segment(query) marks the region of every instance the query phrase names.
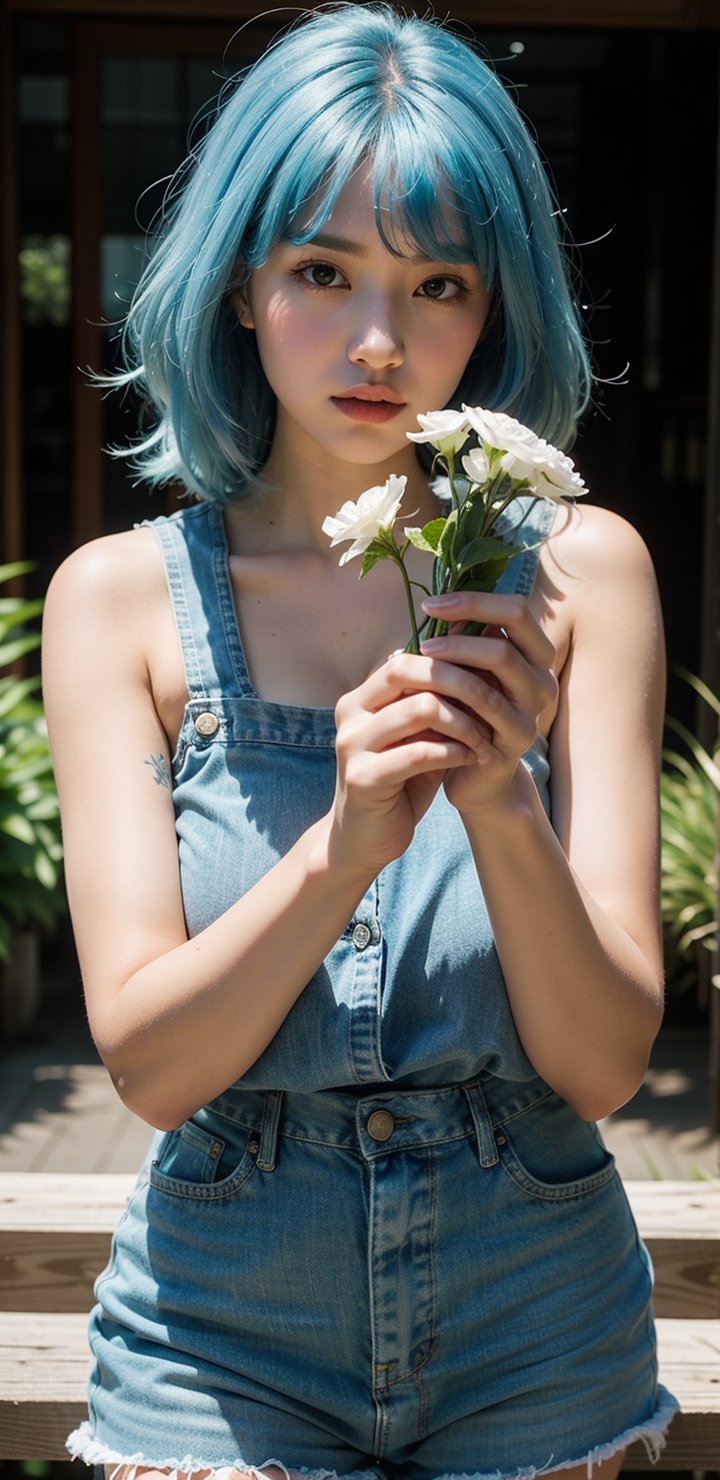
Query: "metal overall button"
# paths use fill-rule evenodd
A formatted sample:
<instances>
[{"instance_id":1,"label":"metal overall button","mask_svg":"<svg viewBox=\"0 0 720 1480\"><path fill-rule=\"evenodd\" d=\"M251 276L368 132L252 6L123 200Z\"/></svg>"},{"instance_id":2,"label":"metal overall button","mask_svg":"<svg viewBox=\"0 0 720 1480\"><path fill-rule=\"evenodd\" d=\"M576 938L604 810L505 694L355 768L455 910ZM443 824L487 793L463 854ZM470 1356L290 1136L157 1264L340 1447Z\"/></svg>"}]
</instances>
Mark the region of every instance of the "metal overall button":
<instances>
[{"instance_id":1,"label":"metal overall button","mask_svg":"<svg viewBox=\"0 0 720 1480\"><path fill-rule=\"evenodd\" d=\"M387 1141L394 1131L396 1122L394 1117L390 1111L384 1109L380 1109L371 1113L368 1119L366 1128L372 1139L380 1143Z\"/></svg>"},{"instance_id":2,"label":"metal overall button","mask_svg":"<svg viewBox=\"0 0 720 1480\"><path fill-rule=\"evenodd\" d=\"M212 737L218 730L220 721L216 715L208 710L195 716L194 721L194 727L197 733L204 737Z\"/></svg>"},{"instance_id":3,"label":"metal overall button","mask_svg":"<svg viewBox=\"0 0 720 1480\"><path fill-rule=\"evenodd\" d=\"M363 951L370 944L372 937L372 929L364 922L359 922L355 924L352 933L352 939L354 947L358 951Z\"/></svg>"}]
</instances>

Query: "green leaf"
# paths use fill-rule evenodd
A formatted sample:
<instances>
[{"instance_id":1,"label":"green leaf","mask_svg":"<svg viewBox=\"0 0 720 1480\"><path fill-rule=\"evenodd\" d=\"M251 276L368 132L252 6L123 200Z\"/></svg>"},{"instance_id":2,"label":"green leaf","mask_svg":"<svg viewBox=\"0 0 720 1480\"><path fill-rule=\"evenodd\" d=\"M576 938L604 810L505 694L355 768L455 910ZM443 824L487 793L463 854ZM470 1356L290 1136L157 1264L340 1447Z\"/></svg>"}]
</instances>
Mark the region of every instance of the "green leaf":
<instances>
[{"instance_id":1,"label":"green leaf","mask_svg":"<svg viewBox=\"0 0 720 1480\"><path fill-rule=\"evenodd\" d=\"M0 602L0 625L5 626L16 625L21 622L25 622L41 614L43 609L43 601L39 599L29 599L22 597L1 597Z\"/></svg>"},{"instance_id":2,"label":"green leaf","mask_svg":"<svg viewBox=\"0 0 720 1480\"><path fill-rule=\"evenodd\" d=\"M703 681L680 665L675 665L672 670L690 684L693 688L708 704L714 711L720 720L720 698L713 693Z\"/></svg>"},{"instance_id":3,"label":"green leaf","mask_svg":"<svg viewBox=\"0 0 720 1480\"><path fill-rule=\"evenodd\" d=\"M0 665L5 666L10 665L26 653L39 647L41 639L39 633L34 633L3 644L0 648Z\"/></svg>"},{"instance_id":4,"label":"green leaf","mask_svg":"<svg viewBox=\"0 0 720 1480\"><path fill-rule=\"evenodd\" d=\"M363 577L381 560L385 558L391 558L387 546L374 539L368 547L364 555L361 566L359 580Z\"/></svg>"},{"instance_id":5,"label":"green leaf","mask_svg":"<svg viewBox=\"0 0 720 1480\"><path fill-rule=\"evenodd\" d=\"M461 507L458 524L458 543L461 539L465 545L479 537L487 516L487 508L485 499L479 492L474 495L470 495L466 498Z\"/></svg>"},{"instance_id":6,"label":"green leaf","mask_svg":"<svg viewBox=\"0 0 720 1480\"><path fill-rule=\"evenodd\" d=\"M720 769L701 744L686 726L671 716L666 716L666 724L685 741L697 764L701 768L712 784L712 785L720 796Z\"/></svg>"},{"instance_id":7,"label":"green leaf","mask_svg":"<svg viewBox=\"0 0 720 1480\"><path fill-rule=\"evenodd\" d=\"M34 862L35 874L39 882L48 890L54 889L58 881L58 871L54 864L44 850L38 849L36 852Z\"/></svg>"},{"instance_id":8,"label":"green leaf","mask_svg":"<svg viewBox=\"0 0 720 1480\"><path fill-rule=\"evenodd\" d=\"M20 561L12 563L0 565L0 584L12 579L20 575L29 573L35 569L35 563L30 561Z\"/></svg>"},{"instance_id":9,"label":"green leaf","mask_svg":"<svg viewBox=\"0 0 720 1480\"><path fill-rule=\"evenodd\" d=\"M408 528L404 531L406 536L414 547L429 553L436 555L439 550L442 536L447 522L445 518L437 518L424 525L421 530Z\"/></svg>"},{"instance_id":10,"label":"green leaf","mask_svg":"<svg viewBox=\"0 0 720 1480\"><path fill-rule=\"evenodd\" d=\"M510 545L494 537L486 537L471 541L458 551L456 560L460 573L468 572L477 566L485 567L489 562L503 561L503 570L514 554L519 553L522 547Z\"/></svg>"},{"instance_id":11,"label":"green leaf","mask_svg":"<svg viewBox=\"0 0 720 1480\"><path fill-rule=\"evenodd\" d=\"M0 680L0 719L20 706L39 688L41 680L39 674L28 678L15 680ZM38 712L40 707L38 703Z\"/></svg>"},{"instance_id":12,"label":"green leaf","mask_svg":"<svg viewBox=\"0 0 720 1480\"><path fill-rule=\"evenodd\" d=\"M451 564L451 559L458 521L458 511L454 508L445 520L445 526L441 536L438 554L439 559L447 565Z\"/></svg>"},{"instance_id":13,"label":"green leaf","mask_svg":"<svg viewBox=\"0 0 720 1480\"><path fill-rule=\"evenodd\" d=\"M33 845L35 840L33 828L24 816L20 814L15 814L0 820L0 831L12 838L27 845Z\"/></svg>"}]
</instances>

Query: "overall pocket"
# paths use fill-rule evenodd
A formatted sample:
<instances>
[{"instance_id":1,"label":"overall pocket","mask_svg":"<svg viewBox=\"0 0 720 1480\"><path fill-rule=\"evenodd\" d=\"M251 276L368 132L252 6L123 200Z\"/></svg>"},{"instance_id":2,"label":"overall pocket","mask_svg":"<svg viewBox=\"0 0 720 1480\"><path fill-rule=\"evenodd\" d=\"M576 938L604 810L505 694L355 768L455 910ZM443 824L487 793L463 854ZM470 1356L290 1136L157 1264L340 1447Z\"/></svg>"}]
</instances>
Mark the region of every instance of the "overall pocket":
<instances>
[{"instance_id":1,"label":"overall pocket","mask_svg":"<svg viewBox=\"0 0 720 1480\"><path fill-rule=\"evenodd\" d=\"M609 1183L615 1175L615 1159L607 1150L596 1126L579 1118L560 1096L552 1092L536 1104L496 1126L496 1140L503 1167L522 1190L534 1197L552 1201L590 1195Z\"/></svg>"},{"instance_id":2,"label":"overall pocket","mask_svg":"<svg viewBox=\"0 0 720 1480\"><path fill-rule=\"evenodd\" d=\"M229 1197L239 1191L255 1168L258 1145L258 1135L247 1127L223 1119L219 1130L197 1123L200 1116L207 1120L207 1112L200 1111L199 1115L165 1136L149 1169L149 1181L152 1188L168 1194L207 1202Z\"/></svg>"}]
</instances>

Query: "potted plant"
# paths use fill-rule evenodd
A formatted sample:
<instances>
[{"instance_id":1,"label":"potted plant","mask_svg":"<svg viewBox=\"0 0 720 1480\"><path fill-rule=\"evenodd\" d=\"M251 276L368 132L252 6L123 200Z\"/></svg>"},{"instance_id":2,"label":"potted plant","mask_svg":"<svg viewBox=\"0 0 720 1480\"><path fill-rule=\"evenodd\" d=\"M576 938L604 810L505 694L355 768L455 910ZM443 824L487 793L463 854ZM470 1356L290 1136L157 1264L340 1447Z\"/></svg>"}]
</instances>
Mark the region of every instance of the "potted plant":
<instances>
[{"instance_id":1,"label":"potted plant","mask_svg":"<svg viewBox=\"0 0 720 1480\"><path fill-rule=\"evenodd\" d=\"M39 990L37 967L39 927L51 926L64 907L61 867L62 852L59 808L39 688L40 675L17 676L17 661L40 645L40 635L34 623L42 610L42 601L2 595L0 599L0 1028L6 1037L12 1037L29 1024L35 1012ZM0 566L0 586L34 568L27 561Z\"/></svg>"},{"instance_id":2,"label":"potted plant","mask_svg":"<svg viewBox=\"0 0 720 1480\"><path fill-rule=\"evenodd\" d=\"M702 971L704 951L711 953L705 958L708 968L718 948L718 859L720 816L720 728L714 757L710 755L697 738L680 722L668 715L666 724L684 743L686 754L670 748L664 751L661 778L662 867L661 878L662 911L671 967L694 966L707 981L709 970ZM720 719L720 701L702 681L685 670L678 670L683 677Z\"/></svg>"}]
</instances>

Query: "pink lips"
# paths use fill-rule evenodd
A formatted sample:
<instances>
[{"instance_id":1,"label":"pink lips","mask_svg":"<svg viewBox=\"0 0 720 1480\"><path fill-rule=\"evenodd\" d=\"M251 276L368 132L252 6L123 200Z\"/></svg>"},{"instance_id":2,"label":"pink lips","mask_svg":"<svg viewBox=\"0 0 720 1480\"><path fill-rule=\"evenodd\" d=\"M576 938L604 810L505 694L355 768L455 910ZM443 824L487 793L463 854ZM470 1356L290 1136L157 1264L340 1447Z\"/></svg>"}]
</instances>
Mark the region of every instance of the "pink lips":
<instances>
[{"instance_id":1,"label":"pink lips","mask_svg":"<svg viewBox=\"0 0 720 1480\"><path fill-rule=\"evenodd\" d=\"M406 404L396 391L383 384L362 383L351 388L342 395L330 397L333 403L343 414L351 419L367 423L378 423L385 422L396 417Z\"/></svg>"}]
</instances>

